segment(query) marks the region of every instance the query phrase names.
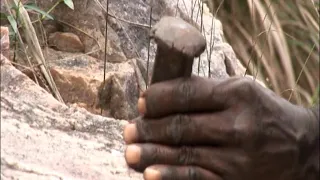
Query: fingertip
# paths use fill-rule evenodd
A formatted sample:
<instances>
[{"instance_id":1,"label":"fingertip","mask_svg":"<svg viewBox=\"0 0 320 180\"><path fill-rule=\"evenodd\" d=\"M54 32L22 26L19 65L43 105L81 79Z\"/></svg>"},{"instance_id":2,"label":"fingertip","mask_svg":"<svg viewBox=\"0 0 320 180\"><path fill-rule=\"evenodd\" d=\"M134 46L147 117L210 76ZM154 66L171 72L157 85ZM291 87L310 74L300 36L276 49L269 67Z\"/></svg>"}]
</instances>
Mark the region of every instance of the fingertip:
<instances>
[{"instance_id":1,"label":"fingertip","mask_svg":"<svg viewBox=\"0 0 320 180\"><path fill-rule=\"evenodd\" d=\"M145 114L146 112L146 102L145 98L139 98L138 101L138 112L141 114Z\"/></svg>"},{"instance_id":2,"label":"fingertip","mask_svg":"<svg viewBox=\"0 0 320 180\"><path fill-rule=\"evenodd\" d=\"M144 179L147 180L161 180L162 178L161 179L161 174L158 170L151 167L148 167L144 172Z\"/></svg>"},{"instance_id":3,"label":"fingertip","mask_svg":"<svg viewBox=\"0 0 320 180\"><path fill-rule=\"evenodd\" d=\"M130 144L135 142L138 138L137 127L136 129L136 124L129 124L125 126L123 136L124 136L124 140L126 144Z\"/></svg>"},{"instance_id":4,"label":"fingertip","mask_svg":"<svg viewBox=\"0 0 320 180\"><path fill-rule=\"evenodd\" d=\"M125 153L125 159L127 163L127 164L131 165L138 164L140 160L141 154L141 148L139 146L135 145L130 145L126 148Z\"/></svg>"},{"instance_id":5,"label":"fingertip","mask_svg":"<svg viewBox=\"0 0 320 180\"><path fill-rule=\"evenodd\" d=\"M146 91L140 91L140 95L139 96L140 98L144 98L146 93Z\"/></svg>"}]
</instances>

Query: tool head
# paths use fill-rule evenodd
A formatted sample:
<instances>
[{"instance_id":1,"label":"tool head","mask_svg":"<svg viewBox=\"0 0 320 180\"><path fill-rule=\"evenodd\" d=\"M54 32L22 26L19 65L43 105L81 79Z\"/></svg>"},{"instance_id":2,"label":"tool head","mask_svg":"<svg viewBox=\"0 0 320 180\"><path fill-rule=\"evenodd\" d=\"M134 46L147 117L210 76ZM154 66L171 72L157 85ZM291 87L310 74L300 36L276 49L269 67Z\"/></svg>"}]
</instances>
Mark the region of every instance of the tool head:
<instances>
[{"instance_id":1,"label":"tool head","mask_svg":"<svg viewBox=\"0 0 320 180\"><path fill-rule=\"evenodd\" d=\"M155 41L157 43L158 47L171 49L171 51L175 51L183 54L190 58L199 57L206 47L206 41L204 37L198 29L186 22L180 18L176 17L164 16L157 24L152 27L150 35Z\"/></svg>"},{"instance_id":2,"label":"tool head","mask_svg":"<svg viewBox=\"0 0 320 180\"><path fill-rule=\"evenodd\" d=\"M206 45L206 41L198 29L181 19L176 17L164 16L158 23L152 27L150 34L157 44L157 51L153 68L153 74L150 84L173 79L183 77L187 78L191 76L194 58L199 56L205 49Z\"/></svg>"}]
</instances>

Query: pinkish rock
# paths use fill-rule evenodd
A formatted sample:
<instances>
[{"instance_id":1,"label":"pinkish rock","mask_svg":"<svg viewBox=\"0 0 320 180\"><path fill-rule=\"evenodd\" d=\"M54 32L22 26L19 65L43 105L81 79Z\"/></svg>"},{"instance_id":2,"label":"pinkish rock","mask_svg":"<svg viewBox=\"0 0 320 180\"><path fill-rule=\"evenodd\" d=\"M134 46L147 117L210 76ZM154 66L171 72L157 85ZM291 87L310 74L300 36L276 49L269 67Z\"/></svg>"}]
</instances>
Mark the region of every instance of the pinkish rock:
<instances>
[{"instance_id":1,"label":"pinkish rock","mask_svg":"<svg viewBox=\"0 0 320 180\"><path fill-rule=\"evenodd\" d=\"M84 109L73 106L68 106L58 102L55 98L10 64L1 64L1 175L1 179L5 180L14 179L41 179L45 180L50 179L101 180L134 180L142 179L142 175L129 170L127 166L123 155L124 151L124 143L122 139L122 128L126 121L117 120L96 115L90 113Z\"/></svg>"},{"instance_id":2,"label":"pinkish rock","mask_svg":"<svg viewBox=\"0 0 320 180\"><path fill-rule=\"evenodd\" d=\"M72 33L68 32L57 32L50 34L48 40L49 46L56 48L57 50L69 52L83 52L84 50L84 46L79 37L76 35Z\"/></svg>"}]
</instances>

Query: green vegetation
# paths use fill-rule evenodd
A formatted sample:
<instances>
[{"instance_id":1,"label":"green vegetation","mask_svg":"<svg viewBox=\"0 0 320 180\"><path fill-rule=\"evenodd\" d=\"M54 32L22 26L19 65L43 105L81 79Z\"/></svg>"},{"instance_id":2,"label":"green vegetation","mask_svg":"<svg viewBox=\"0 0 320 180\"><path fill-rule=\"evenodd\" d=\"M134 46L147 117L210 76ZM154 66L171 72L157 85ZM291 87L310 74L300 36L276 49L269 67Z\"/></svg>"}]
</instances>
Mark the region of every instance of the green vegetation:
<instances>
[{"instance_id":1,"label":"green vegetation","mask_svg":"<svg viewBox=\"0 0 320 180\"><path fill-rule=\"evenodd\" d=\"M38 84L37 78L36 71L40 70L41 73L46 82L44 82L48 87L48 89L59 101L64 102L58 90L50 72L48 69L47 64L43 55L37 35L33 24L36 22L40 22L41 25L42 20L46 18L53 19L53 17L49 14L59 3L64 3L73 10L74 6L72 0L60 0L47 12L43 11L34 4L27 1L17 0L5 0L4 5L6 8L6 12L1 12L1 20L7 20L10 25L9 29L10 33L10 38L13 45L14 43L14 53L13 62L16 66L20 64L15 63L15 58L18 51L23 52L28 67L25 68L32 71L35 80ZM29 15L31 13L35 13L39 15L37 21L31 22Z\"/></svg>"},{"instance_id":2,"label":"green vegetation","mask_svg":"<svg viewBox=\"0 0 320 180\"><path fill-rule=\"evenodd\" d=\"M20 14L19 10L19 6L23 6L29 14L30 13L37 13L41 15L42 15L41 20L43 20L46 18L53 20L55 18L49 14L55 7L61 3L63 3L73 10L74 8L73 0L60 0L58 1L46 12L38 7L35 3L31 3L27 1L26 2L22 2L21 0L17 1L13 1L17 3L8 3L8 7L7 12L0 12L0 19L2 20L7 19L11 26L9 28L10 32L10 36L11 38L15 36L18 31L18 24L17 20ZM8 14L9 11L13 12L12 15L9 12ZM38 22L40 20L39 18Z\"/></svg>"}]
</instances>

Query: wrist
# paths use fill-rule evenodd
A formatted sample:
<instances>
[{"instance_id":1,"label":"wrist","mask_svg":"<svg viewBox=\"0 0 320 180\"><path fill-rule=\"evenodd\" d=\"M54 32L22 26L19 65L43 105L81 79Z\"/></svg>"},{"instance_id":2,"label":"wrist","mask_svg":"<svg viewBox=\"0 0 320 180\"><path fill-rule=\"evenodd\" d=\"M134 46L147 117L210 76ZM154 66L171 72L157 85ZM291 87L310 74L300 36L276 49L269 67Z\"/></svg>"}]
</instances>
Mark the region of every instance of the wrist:
<instances>
[{"instance_id":1,"label":"wrist","mask_svg":"<svg viewBox=\"0 0 320 180\"><path fill-rule=\"evenodd\" d=\"M306 108L306 112L307 112L305 116L302 120L303 126L301 126L301 128L304 133L304 134L299 141L300 151L299 156L300 172L300 178L298 179L305 180L303 179L314 180L319 179L319 141L320 143L319 134L319 106L311 108Z\"/></svg>"}]
</instances>

